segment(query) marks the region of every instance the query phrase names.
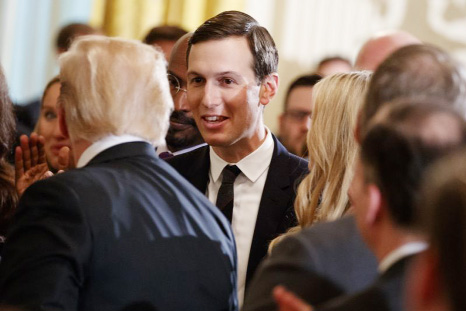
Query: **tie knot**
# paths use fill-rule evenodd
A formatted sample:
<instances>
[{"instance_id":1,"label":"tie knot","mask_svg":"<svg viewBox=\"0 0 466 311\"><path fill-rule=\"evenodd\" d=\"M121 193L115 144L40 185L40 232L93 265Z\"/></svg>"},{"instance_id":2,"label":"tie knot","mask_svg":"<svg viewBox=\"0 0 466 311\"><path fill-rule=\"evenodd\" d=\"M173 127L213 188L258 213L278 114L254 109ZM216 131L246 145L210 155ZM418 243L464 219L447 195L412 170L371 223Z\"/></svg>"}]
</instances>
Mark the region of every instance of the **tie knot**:
<instances>
[{"instance_id":1,"label":"tie knot","mask_svg":"<svg viewBox=\"0 0 466 311\"><path fill-rule=\"evenodd\" d=\"M236 178L241 172L241 170L235 165L227 165L223 170L223 176L222 183L234 183L234 182Z\"/></svg>"}]
</instances>

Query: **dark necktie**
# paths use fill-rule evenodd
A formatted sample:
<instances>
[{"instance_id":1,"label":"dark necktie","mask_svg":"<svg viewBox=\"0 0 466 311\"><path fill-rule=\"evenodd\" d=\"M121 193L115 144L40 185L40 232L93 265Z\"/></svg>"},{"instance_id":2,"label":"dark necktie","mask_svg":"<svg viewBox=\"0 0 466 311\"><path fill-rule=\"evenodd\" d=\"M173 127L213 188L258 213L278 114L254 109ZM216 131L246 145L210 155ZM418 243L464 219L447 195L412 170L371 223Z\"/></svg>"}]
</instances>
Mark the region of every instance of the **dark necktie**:
<instances>
[{"instance_id":1,"label":"dark necktie","mask_svg":"<svg viewBox=\"0 0 466 311\"><path fill-rule=\"evenodd\" d=\"M222 172L223 177L222 179L222 183L219 190L216 203L217 207L221 210L230 222L231 224L232 218L234 199L234 191L233 189L234 181L241 171L236 165L227 165Z\"/></svg>"}]
</instances>

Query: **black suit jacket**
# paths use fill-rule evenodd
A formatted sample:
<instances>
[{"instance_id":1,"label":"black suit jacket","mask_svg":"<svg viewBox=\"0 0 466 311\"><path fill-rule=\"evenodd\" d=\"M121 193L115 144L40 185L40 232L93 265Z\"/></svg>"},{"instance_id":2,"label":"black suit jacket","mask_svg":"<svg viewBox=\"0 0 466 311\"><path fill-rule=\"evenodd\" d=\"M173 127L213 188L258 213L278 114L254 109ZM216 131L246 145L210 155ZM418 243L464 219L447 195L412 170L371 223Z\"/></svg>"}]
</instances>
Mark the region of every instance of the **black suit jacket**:
<instances>
[{"instance_id":1,"label":"black suit jacket","mask_svg":"<svg viewBox=\"0 0 466 311\"><path fill-rule=\"evenodd\" d=\"M130 310L143 306L148 310L236 310L236 252L233 234L221 212L165 162L157 157L152 146L142 141L114 146L100 153L84 168L73 170L33 184L24 194L21 199L13 225L7 239L0 268L0 303L14 305L30 310Z\"/></svg>"},{"instance_id":2,"label":"black suit jacket","mask_svg":"<svg viewBox=\"0 0 466 311\"><path fill-rule=\"evenodd\" d=\"M268 245L274 238L296 224L296 218L293 206L298 184L308 171L307 161L288 152L282 144L273 135L274 149L260 204L250 252L246 278L246 286L247 286L258 266L267 253ZM205 195L208 186L210 165L209 146L204 146L193 151L168 159L167 162L173 166L176 170Z\"/></svg>"},{"instance_id":3,"label":"black suit jacket","mask_svg":"<svg viewBox=\"0 0 466 311\"><path fill-rule=\"evenodd\" d=\"M263 261L250 284L243 307L243 311L266 311L279 310L273 298L272 291L275 286L282 285L312 305L317 305L343 295L353 294L369 286L377 278L377 262L375 257L362 240L357 228L353 217L345 217L335 221L316 224L284 239L274 247L270 256Z\"/></svg>"},{"instance_id":4,"label":"black suit jacket","mask_svg":"<svg viewBox=\"0 0 466 311\"><path fill-rule=\"evenodd\" d=\"M402 259L397 262L381 275L377 279L370 287L354 295L345 297L337 298L321 306L318 306L313 310L318 311L367 311L403 311L404 301L403 296L404 292L405 278L408 267L411 260L415 255L411 255Z\"/></svg>"}]
</instances>

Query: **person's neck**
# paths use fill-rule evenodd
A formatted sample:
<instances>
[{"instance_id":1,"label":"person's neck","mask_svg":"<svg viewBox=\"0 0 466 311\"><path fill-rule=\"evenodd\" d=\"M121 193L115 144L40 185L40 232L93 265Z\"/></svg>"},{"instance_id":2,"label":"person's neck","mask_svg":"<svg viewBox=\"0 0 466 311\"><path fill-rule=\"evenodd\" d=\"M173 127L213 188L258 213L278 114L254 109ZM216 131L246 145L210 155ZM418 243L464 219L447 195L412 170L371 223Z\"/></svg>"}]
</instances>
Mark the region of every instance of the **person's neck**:
<instances>
[{"instance_id":1,"label":"person's neck","mask_svg":"<svg viewBox=\"0 0 466 311\"><path fill-rule=\"evenodd\" d=\"M79 159L84 152L88 147L92 145L92 142L87 141L82 139L78 139L74 140L70 139L71 151L72 149L73 156L75 160L75 163L78 163Z\"/></svg>"},{"instance_id":2,"label":"person's neck","mask_svg":"<svg viewBox=\"0 0 466 311\"><path fill-rule=\"evenodd\" d=\"M259 148L265 140L267 135L267 129L262 125L259 130L254 133L251 137L245 137L231 145L226 147L220 146L212 146L213 149L218 156L225 161L229 163L237 163L244 158Z\"/></svg>"},{"instance_id":3,"label":"person's neck","mask_svg":"<svg viewBox=\"0 0 466 311\"><path fill-rule=\"evenodd\" d=\"M411 230L401 228L396 226L390 225L385 225L377 234L378 236L376 240L370 247L375 255L379 264L388 255L395 250L400 247L409 243L418 242L424 242L425 240L423 236Z\"/></svg>"}]
</instances>

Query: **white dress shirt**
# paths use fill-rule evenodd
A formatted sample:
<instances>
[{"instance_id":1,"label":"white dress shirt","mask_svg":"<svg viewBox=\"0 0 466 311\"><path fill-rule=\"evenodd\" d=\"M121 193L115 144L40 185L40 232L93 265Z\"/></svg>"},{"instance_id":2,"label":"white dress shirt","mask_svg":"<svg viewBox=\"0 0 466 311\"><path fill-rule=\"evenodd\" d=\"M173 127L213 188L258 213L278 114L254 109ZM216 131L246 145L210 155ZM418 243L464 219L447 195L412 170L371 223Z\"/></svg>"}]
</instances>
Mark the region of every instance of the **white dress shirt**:
<instances>
[{"instance_id":1,"label":"white dress shirt","mask_svg":"<svg viewBox=\"0 0 466 311\"><path fill-rule=\"evenodd\" d=\"M382 259L379 265L378 269L380 274L384 273L392 266L397 262L406 257L412 255L419 253L427 249L428 244L424 242L411 242L403 245L395 249Z\"/></svg>"},{"instance_id":2,"label":"white dress shirt","mask_svg":"<svg viewBox=\"0 0 466 311\"><path fill-rule=\"evenodd\" d=\"M121 136L109 135L91 144L81 155L77 163L76 167L79 168L83 167L89 163L93 158L103 151L112 147L116 145L129 142L146 141L139 137L131 135L123 135Z\"/></svg>"},{"instance_id":3,"label":"white dress shirt","mask_svg":"<svg viewBox=\"0 0 466 311\"><path fill-rule=\"evenodd\" d=\"M268 128L266 138L260 147L237 163L229 163L220 158L210 146L210 163L209 182L206 195L211 202L215 204L220 186L222 182L222 171L227 164L236 165L241 171L234 183L234 202L232 220L232 227L236 242L238 259L238 300L241 308L244 297L245 282L250 250L260 203L266 179L273 153L274 145L272 137Z\"/></svg>"}]
</instances>

